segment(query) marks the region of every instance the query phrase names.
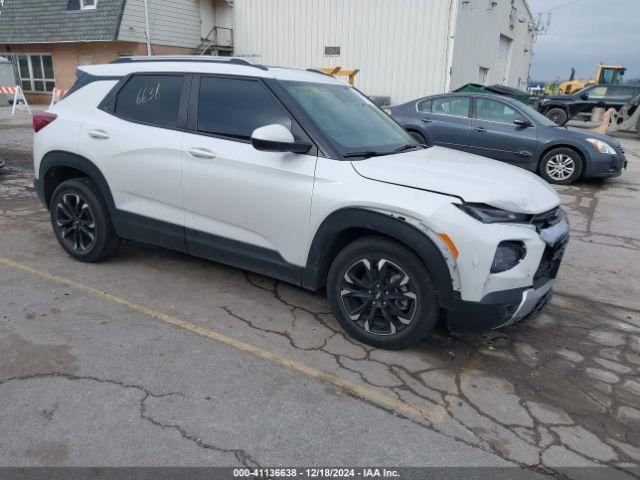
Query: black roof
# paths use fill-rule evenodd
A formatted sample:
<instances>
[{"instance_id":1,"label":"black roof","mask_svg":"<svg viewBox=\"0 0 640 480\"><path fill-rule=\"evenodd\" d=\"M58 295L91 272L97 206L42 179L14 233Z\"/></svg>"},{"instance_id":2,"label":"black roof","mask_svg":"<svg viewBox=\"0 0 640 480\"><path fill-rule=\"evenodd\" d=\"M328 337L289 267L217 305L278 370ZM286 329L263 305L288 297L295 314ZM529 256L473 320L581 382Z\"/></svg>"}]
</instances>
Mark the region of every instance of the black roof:
<instances>
[{"instance_id":1,"label":"black roof","mask_svg":"<svg viewBox=\"0 0 640 480\"><path fill-rule=\"evenodd\" d=\"M16 44L33 43L47 43L71 41L95 41L116 40L124 6L126 0L98 0L95 10L80 10L73 7L79 4L78 0L5 0L0 14L0 43Z\"/></svg>"}]
</instances>

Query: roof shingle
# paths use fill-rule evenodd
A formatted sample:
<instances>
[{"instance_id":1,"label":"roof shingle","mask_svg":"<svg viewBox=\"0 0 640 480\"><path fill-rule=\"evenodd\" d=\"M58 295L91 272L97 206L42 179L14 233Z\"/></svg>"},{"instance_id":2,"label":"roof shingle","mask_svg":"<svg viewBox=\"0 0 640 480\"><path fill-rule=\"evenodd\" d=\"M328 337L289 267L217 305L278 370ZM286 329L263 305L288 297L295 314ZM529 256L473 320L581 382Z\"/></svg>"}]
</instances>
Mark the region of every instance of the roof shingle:
<instances>
[{"instance_id":1,"label":"roof shingle","mask_svg":"<svg viewBox=\"0 0 640 480\"><path fill-rule=\"evenodd\" d=\"M67 11L68 0L4 0L4 6L0 8L0 43L40 43L74 41L88 41L117 40L118 30L125 0L98 0L96 10L79 10Z\"/></svg>"}]
</instances>

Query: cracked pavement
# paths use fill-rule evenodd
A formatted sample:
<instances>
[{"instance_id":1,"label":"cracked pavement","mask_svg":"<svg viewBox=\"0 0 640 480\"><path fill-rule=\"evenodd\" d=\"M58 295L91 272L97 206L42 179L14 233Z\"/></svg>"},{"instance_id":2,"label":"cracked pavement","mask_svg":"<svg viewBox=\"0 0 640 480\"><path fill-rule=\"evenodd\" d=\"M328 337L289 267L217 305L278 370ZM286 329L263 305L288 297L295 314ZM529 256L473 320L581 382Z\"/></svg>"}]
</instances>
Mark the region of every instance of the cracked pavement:
<instances>
[{"instance_id":1,"label":"cracked pavement","mask_svg":"<svg viewBox=\"0 0 640 480\"><path fill-rule=\"evenodd\" d=\"M271 279L163 249L127 242L118 257L103 264L89 265L72 261L56 243L46 216L33 191L28 117L9 119L0 111L0 152L10 166L0 177L0 256L92 287L255 346L428 412L426 418L401 413L367 398L204 337L172 327L129 308L0 263L0 441L0 465L262 465L519 466L535 474L574 478L564 467L609 466L608 478L640 477L640 244L640 138L628 136L619 138L628 152L629 170L617 179L584 182L558 189L570 219L572 235L550 307L538 319L479 336L452 336L439 330L418 347L395 353L356 344L341 331L323 297Z\"/></svg>"}]
</instances>

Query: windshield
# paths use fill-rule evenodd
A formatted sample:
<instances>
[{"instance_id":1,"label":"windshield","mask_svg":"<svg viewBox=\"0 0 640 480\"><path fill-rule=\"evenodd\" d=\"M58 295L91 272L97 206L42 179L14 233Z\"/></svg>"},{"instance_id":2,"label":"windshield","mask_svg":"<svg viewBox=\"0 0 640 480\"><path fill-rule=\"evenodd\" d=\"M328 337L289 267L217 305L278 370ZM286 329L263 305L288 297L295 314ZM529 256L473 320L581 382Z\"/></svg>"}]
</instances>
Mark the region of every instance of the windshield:
<instances>
[{"instance_id":1,"label":"windshield","mask_svg":"<svg viewBox=\"0 0 640 480\"><path fill-rule=\"evenodd\" d=\"M344 157L365 157L389 154L408 145L419 147L408 133L367 98L349 86L303 82L283 81L283 85L301 107L333 142Z\"/></svg>"}]
</instances>

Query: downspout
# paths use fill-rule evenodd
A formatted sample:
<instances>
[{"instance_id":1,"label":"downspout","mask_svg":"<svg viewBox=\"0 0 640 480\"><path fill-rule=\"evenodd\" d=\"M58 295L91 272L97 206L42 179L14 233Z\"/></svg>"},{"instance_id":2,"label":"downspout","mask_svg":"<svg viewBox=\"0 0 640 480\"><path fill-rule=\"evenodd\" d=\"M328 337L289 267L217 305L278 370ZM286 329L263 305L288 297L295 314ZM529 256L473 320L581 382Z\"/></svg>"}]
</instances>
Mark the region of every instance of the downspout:
<instances>
[{"instance_id":1,"label":"downspout","mask_svg":"<svg viewBox=\"0 0 640 480\"><path fill-rule=\"evenodd\" d=\"M449 11L449 17L447 37L446 62L446 68L444 94L450 91L451 86L451 82L453 62L453 57L458 11L458 0L450 0Z\"/></svg>"},{"instance_id":2,"label":"downspout","mask_svg":"<svg viewBox=\"0 0 640 480\"><path fill-rule=\"evenodd\" d=\"M152 54L150 34L149 24L148 1L149 0L144 0L144 4L145 26L145 34L147 49L147 56L151 56Z\"/></svg>"}]
</instances>

